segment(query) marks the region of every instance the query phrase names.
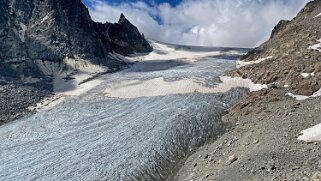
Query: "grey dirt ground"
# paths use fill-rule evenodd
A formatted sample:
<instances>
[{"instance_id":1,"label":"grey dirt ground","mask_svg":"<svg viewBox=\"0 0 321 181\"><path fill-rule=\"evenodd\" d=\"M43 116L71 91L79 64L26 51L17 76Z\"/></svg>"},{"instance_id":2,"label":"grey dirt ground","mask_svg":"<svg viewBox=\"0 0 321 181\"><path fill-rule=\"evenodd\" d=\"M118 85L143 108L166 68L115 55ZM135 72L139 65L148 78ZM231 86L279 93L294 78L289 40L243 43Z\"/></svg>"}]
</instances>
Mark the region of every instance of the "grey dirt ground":
<instances>
[{"instance_id":1,"label":"grey dirt ground","mask_svg":"<svg viewBox=\"0 0 321 181\"><path fill-rule=\"evenodd\" d=\"M224 121L232 124L232 128L226 133L217 139L214 143L205 145L184 162L182 168L172 179L177 180L211 181L216 180L242 181L253 180L296 180L321 181L321 144L316 142L314 143L306 143L297 140L299 133L303 130L318 124L321 122L320 114L321 108L321 98L314 98L299 102L295 99L283 96L283 98L277 98L273 101L268 103L263 100L256 99L254 104L247 106L243 105L234 107L228 115L224 117Z\"/></svg>"}]
</instances>

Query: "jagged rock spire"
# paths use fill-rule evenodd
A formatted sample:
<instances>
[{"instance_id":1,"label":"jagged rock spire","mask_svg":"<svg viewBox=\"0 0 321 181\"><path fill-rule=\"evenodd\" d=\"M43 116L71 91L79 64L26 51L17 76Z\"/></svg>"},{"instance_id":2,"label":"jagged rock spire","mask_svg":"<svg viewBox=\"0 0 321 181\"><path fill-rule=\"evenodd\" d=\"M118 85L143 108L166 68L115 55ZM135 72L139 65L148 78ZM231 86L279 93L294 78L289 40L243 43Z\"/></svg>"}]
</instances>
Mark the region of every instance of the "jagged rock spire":
<instances>
[{"instance_id":1,"label":"jagged rock spire","mask_svg":"<svg viewBox=\"0 0 321 181\"><path fill-rule=\"evenodd\" d=\"M128 19L127 21L127 19L122 12L121 14L118 22L119 24L130 23Z\"/></svg>"}]
</instances>

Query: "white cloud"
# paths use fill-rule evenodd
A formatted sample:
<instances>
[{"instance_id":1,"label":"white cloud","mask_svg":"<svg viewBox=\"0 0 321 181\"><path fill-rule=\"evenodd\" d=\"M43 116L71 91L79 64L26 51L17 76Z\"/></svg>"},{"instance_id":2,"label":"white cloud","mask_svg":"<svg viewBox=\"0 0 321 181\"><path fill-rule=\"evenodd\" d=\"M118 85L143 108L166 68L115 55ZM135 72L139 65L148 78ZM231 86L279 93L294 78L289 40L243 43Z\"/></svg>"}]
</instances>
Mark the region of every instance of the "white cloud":
<instances>
[{"instance_id":1,"label":"white cloud","mask_svg":"<svg viewBox=\"0 0 321 181\"><path fill-rule=\"evenodd\" d=\"M273 28L280 19L292 19L297 13L309 0L292 1L288 0L193 0L183 0L181 4L173 7L166 3L160 4L149 5L142 1L132 2L117 4L109 4L105 2L97 0L93 0L93 5L89 12L95 21L104 22L108 21L113 22L117 21L121 13L124 13L126 17L144 33L146 37L157 40L170 43L210 46L254 47L268 39Z\"/></svg>"}]
</instances>

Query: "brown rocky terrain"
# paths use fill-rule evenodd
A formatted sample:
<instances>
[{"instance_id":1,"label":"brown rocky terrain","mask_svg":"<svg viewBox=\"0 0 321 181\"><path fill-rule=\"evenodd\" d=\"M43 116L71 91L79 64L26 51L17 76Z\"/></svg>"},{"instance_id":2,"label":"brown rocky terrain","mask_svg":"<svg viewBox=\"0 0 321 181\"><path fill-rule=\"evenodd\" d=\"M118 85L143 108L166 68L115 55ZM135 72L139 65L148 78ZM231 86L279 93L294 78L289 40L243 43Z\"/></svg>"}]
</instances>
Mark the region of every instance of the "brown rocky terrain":
<instances>
[{"instance_id":1,"label":"brown rocky terrain","mask_svg":"<svg viewBox=\"0 0 321 181\"><path fill-rule=\"evenodd\" d=\"M307 4L292 21L282 21L275 27L269 40L246 55L242 61L247 62L252 62L263 58L270 57L263 61L249 64L229 73L232 76L238 76L251 79L254 83L268 84L270 88L252 93L235 105L222 120L231 126L224 134L196 151L179 166L180 170L168 180L227 180L231 181L254 180L298 180L321 181L321 142L304 142L297 139L301 131L308 128L321 123L320 113L321 101L320 96L299 101L285 94L290 92L294 94L310 96L321 88L321 54L320 49L310 47L319 43L321 36L321 0L316 0Z\"/></svg>"},{"instance_id":2,"label":"brown rocky terrain","mask_svg":"<svg viewBox=\"0 0 321 181\"><path fill-rule=\"evenodd\" d=\"M253 61L271 56L274 57L258 64L254 64L242 67L239 69L231 73L231 75L248 78L257 83L268 84L276 83L278 86L289 85L289 91L296 94L310 95L321 88L321 60L320 51L308 48L311 46L317 44L321 37L321 16L316 16L321 13L321 0L316 0L307 4L305 8L300 11L297 17L290 21L283 20L275 27L269 40L245 56L243 61ZM304 78L300 73L312 73L313 71L315 75Z\"/></svg>"}]
</instances>

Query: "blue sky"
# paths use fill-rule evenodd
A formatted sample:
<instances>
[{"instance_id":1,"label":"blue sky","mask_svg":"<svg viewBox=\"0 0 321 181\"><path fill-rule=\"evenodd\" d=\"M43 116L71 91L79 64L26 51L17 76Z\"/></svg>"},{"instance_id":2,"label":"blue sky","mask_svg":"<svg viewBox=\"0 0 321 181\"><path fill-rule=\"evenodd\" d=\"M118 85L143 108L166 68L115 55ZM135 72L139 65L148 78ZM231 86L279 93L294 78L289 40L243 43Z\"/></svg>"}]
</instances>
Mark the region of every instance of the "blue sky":
<instances>
[{"instance_id":1,"label":"blue sky","mask_svg":"<svg viewBox=\"0 0 321 181\"><path fill-rule=\"evenodd\" d=\"M100 22L117 22L121 12L148 38L169 43L208 46L246 47L254 47L267 40L274 26L282 19L292 19L304 6L309 0L82 0L89 9L92 20Z\"/></svg>"},{"instance_id":2,"label":"blue sky","mask_svg":"<svg viewBox=\"0 0 321 181\"><path fill-rule=\"evenodd\" d=\"M183 0L143 0L143 2L144 2L151 5L156 4L167 3L171 5L171 6L175 6L179 4ZM101 0L111 4L120 4L132 2L136 2L140 0ZM93 1L91 0L82 0L88 7Z\"/></svg>"}]
</instances>

